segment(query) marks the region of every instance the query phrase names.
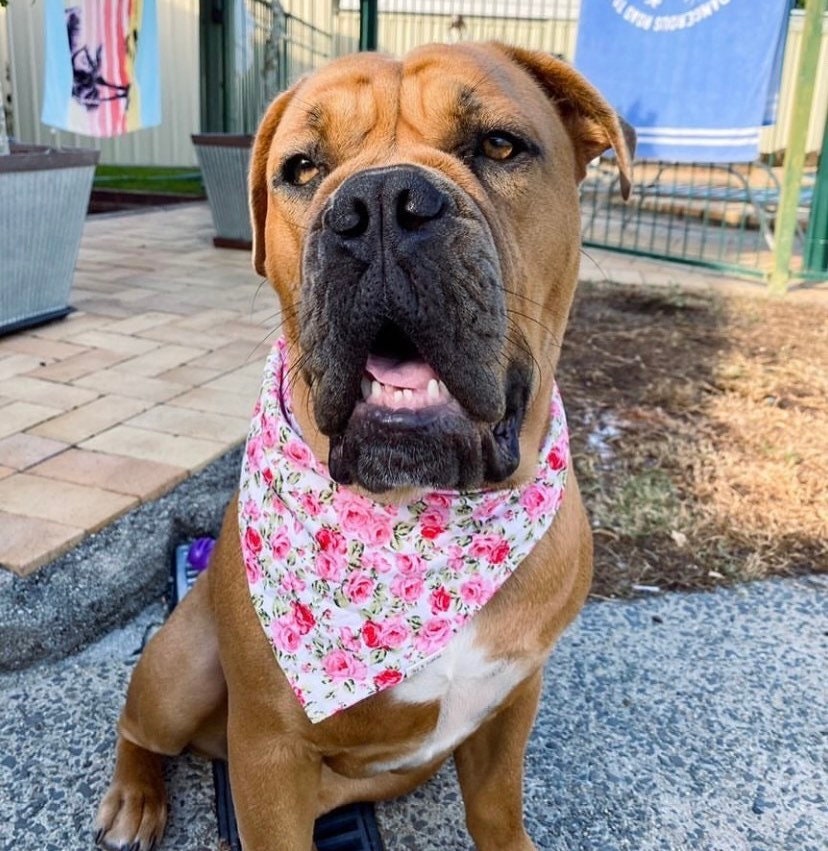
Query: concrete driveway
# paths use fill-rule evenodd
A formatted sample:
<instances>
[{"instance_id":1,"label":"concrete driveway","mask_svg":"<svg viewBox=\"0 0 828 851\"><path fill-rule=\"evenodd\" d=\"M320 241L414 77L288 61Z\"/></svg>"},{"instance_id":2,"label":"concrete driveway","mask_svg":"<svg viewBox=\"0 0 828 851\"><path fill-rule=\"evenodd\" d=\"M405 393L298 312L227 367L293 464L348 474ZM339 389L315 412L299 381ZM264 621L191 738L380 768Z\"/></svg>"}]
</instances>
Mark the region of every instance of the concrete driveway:
<instances>
[{"instance_id":1,"label":"concrete driveway","mask_svg":"<svg viewBox=\"0 0 828 851\"><path fill-rule=\"evenodd\" d=\"M676 594L630 602L591 602L561 642L548 666L544 699L526 761L526 816L530 832L541 850L588 849L758 851L825 851L828 833L828 580L817 578L754 584L708 594ZM0 815L0 847L6 851L71 851L92 848L90 827L97 800L105 786L112 762L113 729L132 664L146 629L164 616L161 603L148 607L136 619L78 655L0 677ZM464 829L458 790L450 768L409 798L379 806L378 817L388 850L456 851L472 848ZM209 767L186 757L171 767L172 817L161 850L196 851L218 848Z\"/></svg>"}]
</instances>

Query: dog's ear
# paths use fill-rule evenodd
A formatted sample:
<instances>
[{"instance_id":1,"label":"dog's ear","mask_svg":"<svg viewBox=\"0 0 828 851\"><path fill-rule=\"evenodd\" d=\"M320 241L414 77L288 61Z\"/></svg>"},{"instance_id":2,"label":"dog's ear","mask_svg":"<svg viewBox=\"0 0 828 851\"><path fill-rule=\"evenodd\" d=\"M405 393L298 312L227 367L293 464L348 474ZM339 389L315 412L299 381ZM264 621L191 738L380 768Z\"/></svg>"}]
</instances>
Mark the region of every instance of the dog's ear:
<instances>
[{"instance_id":1,"label":"dog's ear","mask_svg":"<svg viewBox=\"0 0 828 851\"><path fill-rule=\"evenodd\" d=\"M610 148L614 149L620 175L621 194L625 200L629 197L632 180L632 162L635 146L635 131L615 111L586 79L569 64L546 53L496 43L497 47L506 53L510 59L532 75L559 110L575 143L578 173L576 177L579 182L584 178L589 162Z\"/></svg>"},{"instance_id":2,"label":"dog's ear","mask_svg":"<svg viewBox=\"0 0 828 851\"><path fill-rule=\"evenodd\" d=\"M255 136L251 152L249 176L249 199L253 240L253 265L259 275L265 276L265 260L266 252L264 234L270 188L267 173L267 164L272 140L284 112L294 93L294 89L290 89L279 95L270 105L260 123Z\"/></svg>"}]
</instances>

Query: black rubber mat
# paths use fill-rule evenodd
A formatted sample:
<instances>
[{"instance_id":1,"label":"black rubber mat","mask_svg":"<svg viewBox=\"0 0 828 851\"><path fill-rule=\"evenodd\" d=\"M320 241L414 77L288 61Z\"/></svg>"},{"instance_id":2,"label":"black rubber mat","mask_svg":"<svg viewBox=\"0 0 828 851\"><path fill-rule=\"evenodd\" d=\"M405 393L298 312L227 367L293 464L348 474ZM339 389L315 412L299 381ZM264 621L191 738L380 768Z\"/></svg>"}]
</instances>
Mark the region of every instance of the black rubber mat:
<instances>
[{"instance_id":1,"label":"black rubber mat","mask_svg":"<svg viewBox=\"0 0 828 851\"><path fill-rule=\"evenodd\" d=\"M318 819L314 829L314 838L318 851L383 851L383 845L376 822L373 805L369 803L359 803L337 809ZM213 543L211 538L201 538L187 544L179 545L176 549L170 577L168 598L170 612L188 591L202 570L206 568ZM227 763L217 760L212 762L219 838L230 851L242 851L233 805Z\"/></svg>"}]
</instances>

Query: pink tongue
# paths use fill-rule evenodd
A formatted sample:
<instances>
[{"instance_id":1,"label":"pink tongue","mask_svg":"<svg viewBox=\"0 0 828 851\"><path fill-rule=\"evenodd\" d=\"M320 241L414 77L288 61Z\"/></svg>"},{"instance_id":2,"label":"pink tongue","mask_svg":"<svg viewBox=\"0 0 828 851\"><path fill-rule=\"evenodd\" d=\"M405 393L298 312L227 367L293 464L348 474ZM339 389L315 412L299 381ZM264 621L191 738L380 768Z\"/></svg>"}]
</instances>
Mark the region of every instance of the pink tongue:
<instances>
[{"instance_id":1,"label":"pink tongue","mask_svg":"<svg viewBox=\"0 0 828 851\"><path fill-rule=\"evenodd\" d=\"M404 389L421 390L426 390L430 379L438 380L437 374L424 361L407 361L401 362L371 355L368 359L366 369L370 376L381 383Z\"/></svg>"}]
</instances>

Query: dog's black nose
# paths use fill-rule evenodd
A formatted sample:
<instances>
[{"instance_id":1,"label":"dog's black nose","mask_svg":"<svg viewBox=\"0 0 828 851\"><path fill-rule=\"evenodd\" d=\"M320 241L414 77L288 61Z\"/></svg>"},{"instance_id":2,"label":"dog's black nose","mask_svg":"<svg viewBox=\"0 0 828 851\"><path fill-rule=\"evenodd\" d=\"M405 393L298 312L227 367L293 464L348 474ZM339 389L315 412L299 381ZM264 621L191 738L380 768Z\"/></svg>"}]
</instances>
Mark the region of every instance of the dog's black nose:
<instances>
[{"instance_id":1,"label":"dog's black nose","mask_svg":"<svg viewBox=\"0 0 828 851\"><path fill-rule=\"evenodd\" d=\"M384 235L402 237L420 230L443 215L449 204L448 196L432 182L427 172L415 166L393 166L358 173L344 182L335 193L325 221L334 232L346 240L356 240L382 232Z\"/></svg>"}]
</instances>

